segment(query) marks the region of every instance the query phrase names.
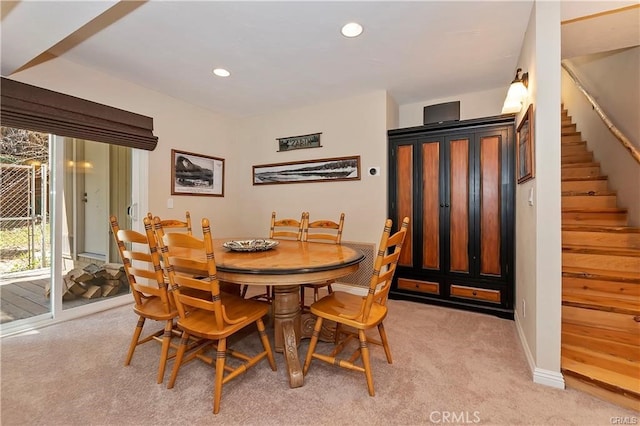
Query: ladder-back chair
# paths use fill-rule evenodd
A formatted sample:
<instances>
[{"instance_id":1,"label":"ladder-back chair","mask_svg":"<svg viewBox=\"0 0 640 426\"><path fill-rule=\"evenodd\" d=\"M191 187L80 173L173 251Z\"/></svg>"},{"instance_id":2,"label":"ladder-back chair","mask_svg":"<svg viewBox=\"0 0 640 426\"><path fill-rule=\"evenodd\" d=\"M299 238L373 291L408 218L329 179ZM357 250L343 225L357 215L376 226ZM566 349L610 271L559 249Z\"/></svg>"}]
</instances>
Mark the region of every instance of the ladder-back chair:
<instances>
[{"instance_id":1,"label":"ladder-back chair","mask_svg":"<svg viewBox=\"0 0 640 426\"><path fill-rule=\"evenodd\" d=\"M310 310L317 318L303 368L303 374L307 374L314 358L342 368L363 372L366 378L369 395L375 396L369 352L369 342L383 346L388 364L393 362L383 322L387 314L386 302L408 227L409 218L405 217L399 230L391 236L392 219L386 219L374 266L367 297L339 291L335 291L311 305ZM315 351L324 320L336 322L335 348L330 354L322 354ZM350 358L338 358L353 337L358 337L359 345ZM370 339L365 332L377 326L381 341ZM355 364L360 357L363 365Z\"/></svg>"},{"instance_id":2,"label":"ladder-back chair","mask_svg":"<svg viewBox=\"0 0 640 426\"><path fill-rule=\"evenodd\" d=\"M238 296L221 292L218 279L209 220L205 218L202 221L203 239L180 233L166 233L159 242L164 263L179 314L178 326L183 332L176 356L168 387L173 389L180 367L196 357L215 366L215 380L213 396L213 414L219 413L222 388L224 384L258 363L262 358L267 358L272 370L276 370L275 361L262 318L268 314L269 306L262 302L244 299ZM263 347L262 351L252 356L227 348L227 339L244 328L255 323ZM207 275L202 279L196 279L193 275L180 273L179 270L202 271ZM193 336L202 339L202 343L189 350L189 339ZM239 360L241 364L237 366L226 363L227 355ZM208 357L205 352L212 344L216 350L215 357ZM208 293L207 298L197 297L202 293ZM186 289L193 290L185 293Z\"/></svg>"},{"instance_id":3,"label":"ladder-back chair","mask_svg":"<svg viewBox=\"0 0 640 426\"><path fill-rule=\"evenodd\" d=\"M293 240L302 241L303 229L305 215L303 211L300 220L292 218L277 219L275 210L271 215L269 238L272 239ZM271 286L265 286L265 293L252 296L252 299L260 300L264 300L270 303L273 301L273 292ZM248 289L248 285L244 285L241 292L242 296L245 297Z\"/></svg>"},{"instance_id":4,"label":"ladder-back chair","mask_svg":"<svg viewBox=\"0 0 640 426\"><path fill-rule=\"evenodd\" d=\"M169 357L170 344L174 329L174 318L178 318L178 312L169 293L165 282L155 235L150 218L144 218L145 234L130 230L120 229L116 216L110 216L111 229L119 252L135 303L133 309L138 316L138 321L131 340L124 365L130 365L133 356L137 346L150 341L156 340L162 343L161 353L157 376L157 383L162 383L166 364ZM164 322L164 328L145 337L141 338L144 325L147 319Z\"/></svg>"},{"instance_id":5,"label":"ladder-back chair","mask_svg":"<svg viewBox=\"0 0 640 426\"><path fill-rule=\"evenodd\" d=\"M303 241L337 244L341 243L345 214L341 213L337 222L325 219L321 220L310 221L309 211L304 213L303 236ZM303 311L307 311L309 307L305 303L305 288L313 289L313 302L318 301L320 288L327 287L328 294L332 292L331 282L316 284L305 284L301 286L301 299L300 303Z\"/></svg>"},{"instance_id":6,"label":"ladder-back chair","mask_svg":"<svg viewBox=\"0 0 640 426\"><path fill-rule=\"evenodd\" d=\"M185 220L175 219L164 219L160 220L160 224L163 229L167 232L184 232L188 234L188 235L192 235L192 226L190 212L186 210L185 216ZM151 212L148 212L147 216L149 220L153 222L154 218Z\"/></svg>"}]
</instances>

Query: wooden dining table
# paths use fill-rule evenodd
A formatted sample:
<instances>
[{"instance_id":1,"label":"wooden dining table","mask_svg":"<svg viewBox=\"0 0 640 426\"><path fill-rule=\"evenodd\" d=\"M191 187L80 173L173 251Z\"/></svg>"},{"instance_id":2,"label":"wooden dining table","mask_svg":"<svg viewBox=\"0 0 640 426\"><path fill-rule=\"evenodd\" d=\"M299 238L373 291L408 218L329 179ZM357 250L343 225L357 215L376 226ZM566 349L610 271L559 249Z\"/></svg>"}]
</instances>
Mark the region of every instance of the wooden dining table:
<instances>
[{"instance_id":1,"label":"wooden dining table","mask_svg":"<svg viewBox=\"0 0 640 426\"><path fill-rule=\"evenodd\" d=\"M244 240L248 238L214 239L214 253L219 281L243 285L273 286L274 293L273 308L275 350L284 354L289 379L290 387L295 388L303 385L303 375L298 350L302 333L302 323L300 303L300 285L305 284L318 284L338 279L357 271L364 256L359 250L342 245L283 240L279 240L279 244L273 248L263 251L246 252L232 251L223 246L224 242L232 240ZM186 255L203 259L204 253L192 251ZM204 273L207 271L188 271L198 273Z\"/></svg>"}]
</instances>

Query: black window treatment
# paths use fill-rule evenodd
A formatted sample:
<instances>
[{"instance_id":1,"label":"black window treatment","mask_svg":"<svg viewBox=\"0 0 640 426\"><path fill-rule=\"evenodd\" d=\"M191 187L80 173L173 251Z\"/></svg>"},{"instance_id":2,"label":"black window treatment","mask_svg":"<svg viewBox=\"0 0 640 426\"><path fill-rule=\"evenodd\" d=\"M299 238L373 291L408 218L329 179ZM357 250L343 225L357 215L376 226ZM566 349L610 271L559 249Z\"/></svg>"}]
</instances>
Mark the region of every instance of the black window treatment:
<instances>
[{"instance_id":1,"label":"black window treatment","mask_svg":"<svg viewBox=\"0 0 640 426\"><path fill-rule=\"evenodd\" d=\"M18 128L95 141L148 150L154 150L157 144L157 137L153 135L153 118L34 86L2 77L0 89L0 122L2 126Z\"/></svg>"}]
</instances>

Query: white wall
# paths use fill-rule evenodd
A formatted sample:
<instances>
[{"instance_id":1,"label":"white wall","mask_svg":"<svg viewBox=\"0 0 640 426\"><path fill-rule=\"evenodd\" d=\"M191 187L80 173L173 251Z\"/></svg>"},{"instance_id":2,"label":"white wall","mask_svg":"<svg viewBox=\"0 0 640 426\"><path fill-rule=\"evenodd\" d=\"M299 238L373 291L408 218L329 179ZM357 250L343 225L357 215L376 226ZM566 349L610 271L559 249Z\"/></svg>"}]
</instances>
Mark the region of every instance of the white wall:
<instances>
[{"instance_id":1,"label":"white wall","mask_svg":"<svg viewBox=\"0 0 640 426\"><path fill-rule=\"evenodd\" d=\"M413 103L400 105L399 108L399 122L397 128L402 128L418 126L422 126L424 121L423 116L424 107L430 105L454 101L460 101L460 120L477 118L500 115L509 84L506 80L504 86L489 90L454 95L444 98L429 99Z\"/></svg>"},{"instance_id":2,"label":"white wall","mask_svg":"<svg viewBox=\"0 0 640 426\"><path fill-rule=\"evenodd\" d=\"M535 154L535 178L517 186L516 191L516 319L523 343L533 374L534 381L557 387L564 387L560 366L561 292L561 235L560 172L560 2L535 2L518 64L529 73L528 101L517 119L519 124L528 105L533 103L533 134ZM529 205L529 198L532 194L533 205Z\"/></svg>"},{"instance_id":3,"label":"white wall","mask_svg":"<svg viewBox=\"0 0 640 426\"><path fill-rule=\"evenodd\" d=\"M597 102L611 121L630 141L636 148L640 150L640 119L638 113L640 107L640 47L571 59L569 65L584 87ZM564 69L562 75L562 100L583 138L601 166L602 173L608 176L611 190L617 191L618 205L628 209L629 225L640 226L640 193L637 182L640 182L640 168L629 152L612 133Z\"/></svg>"},{"instance_id":4,"label":"white wall","mask_svg":"<svg viewBox=\"0 0 640 426\"><path fill-rule=\"evenodd\" d=\"M237 155L231 173L236 175L228 190L242 195L243 199L233 206L238 213L236 219L248 235L264 236L268 229L271 212L275 210L280 217L299 217L303 210L309 211L312 218L338 218L342 211L346 216L343 237L344 241L378 242L387 214L386 182L387 178L387 120L394 116L387 111L387 95L384 90L335 102L239 120L234 123L234 143ZM311 183L252 185L252 166L257 165L349 156L361 156L361 180ZM321 148L301 149L277 153L277 138L315 133L321 132ZM380 166L381 176L370 177L365 171L371 166Z\"/></svg>"},{"instance_id":5,"label":"white wall","mask_svg":"<svg viewBox=\"0 0 640 426\"><path fill-rule=\"evenodd\" d=\"M226 121L207 110L193 106L184 102L62 59L55 59L10 76L15 80L112 106L154 118L154 134L159 138L156 150L148 152L149 163L148 210L161 217L183 217L185 210L191 210L195 230L200 229L200 219L205 216L210 218L214 230L238 227L232 205L239 194L225 190L225 198L181 196L170 196L171 149L176 149L229 159L225 166L232 169L235 151ZM167 209L168 197L174 198L174 209ZM225 183L233 185L233 176Z\"/></svg>"}]
</instances>

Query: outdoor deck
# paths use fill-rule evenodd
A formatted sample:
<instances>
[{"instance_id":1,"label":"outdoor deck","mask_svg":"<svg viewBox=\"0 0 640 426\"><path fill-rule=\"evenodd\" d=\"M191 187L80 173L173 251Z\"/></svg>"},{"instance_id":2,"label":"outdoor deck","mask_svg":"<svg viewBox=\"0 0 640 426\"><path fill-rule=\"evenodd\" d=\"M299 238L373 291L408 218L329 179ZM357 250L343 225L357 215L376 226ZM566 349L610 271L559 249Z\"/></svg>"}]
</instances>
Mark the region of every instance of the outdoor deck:
<instances>
[{"instance_id":1,"label":"outdoor deck","mask_svg":"<svg viewBox=\"0 0 640 426\"><path fill-rule=\"evenodd\" d=\"M48 270L39 270L12 276L3 276L0 282L0 324L44 314L50 311L51 300L45 296L45 289L50 279ZM63 309L67 309L93 302L105 300L107 298L88 299L80 297L72 300L63 300ZM123 287L117 295L120 295L129 289Z\"/></svg>"}]
</instances>

